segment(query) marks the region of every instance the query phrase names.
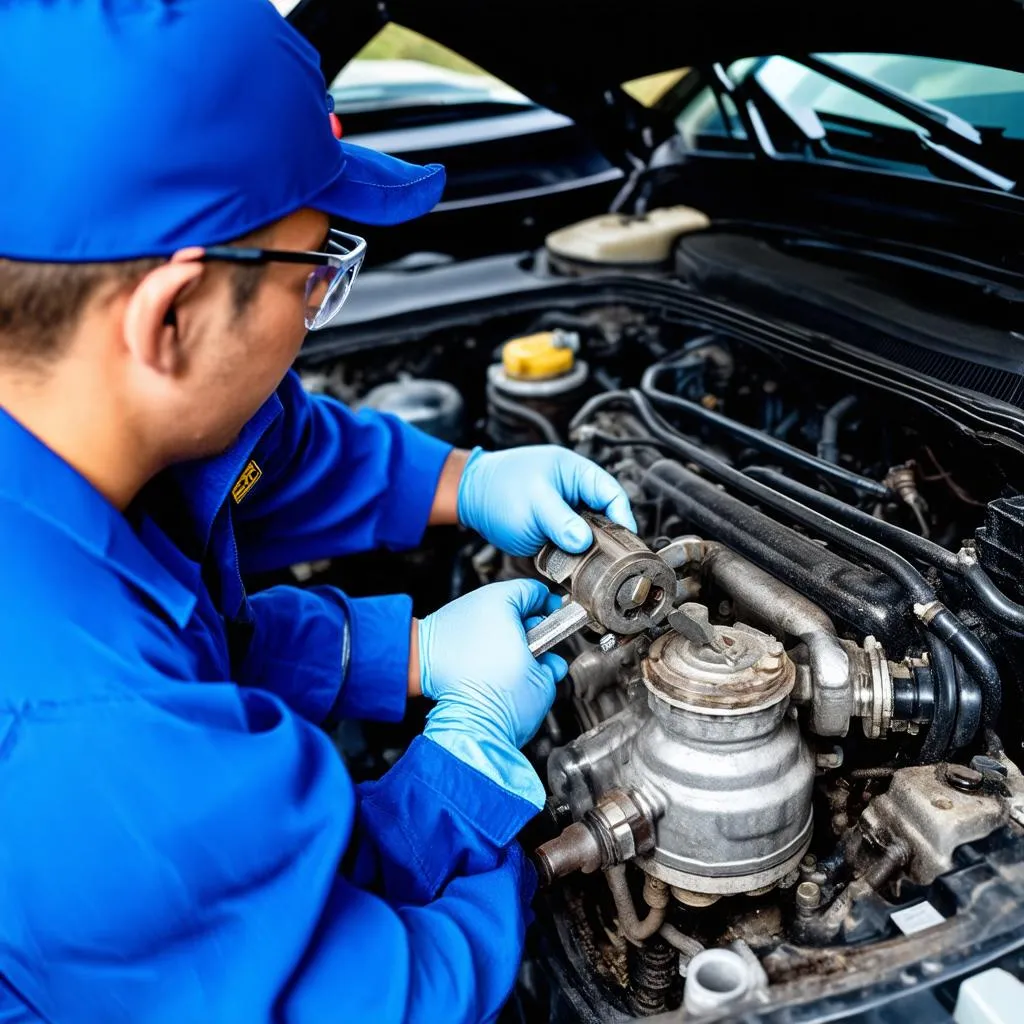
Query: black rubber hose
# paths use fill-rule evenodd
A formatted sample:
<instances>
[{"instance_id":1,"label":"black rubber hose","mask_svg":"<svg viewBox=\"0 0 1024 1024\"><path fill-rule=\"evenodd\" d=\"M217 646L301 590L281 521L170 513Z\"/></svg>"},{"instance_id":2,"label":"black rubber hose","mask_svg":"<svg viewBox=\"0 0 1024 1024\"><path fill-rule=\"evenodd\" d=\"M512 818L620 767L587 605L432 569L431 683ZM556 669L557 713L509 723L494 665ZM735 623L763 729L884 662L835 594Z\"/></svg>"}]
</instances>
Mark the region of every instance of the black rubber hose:
<instances>
[{"instance_id":1,"label":"black rubber hose","mask_svg":"<svg viewBox=\"0 0 1024 1024\"><path fill-rule=\"evenodd\" d=\"M975 634L947 608L939 604L926 611L922 619L930 630L948 645L962 660L965 666L980 686L982 695L984 725L994 727L1001 710L1002 686L998 669L990 654Z\"/></svg>"},{"instance_id":2,"label":"black rubber hose","mask_svg":"<svg viewBox=\"0 0 1024 1024\"><path fill-rule=\"evenodd\" d=\"M966 670L958 657L955 661L956 685L958 696L956 722L953 733L952 746L955 751L967 746L977 734L980 727L983 713L983 698L981 690L974 678Z\"/></svg>"},{"instance_id":3,"label":"black rubber hose","mask_svg":"<svg viewBox=\"0 0 1024 1024\"><path fill-rule=\"evenodd\" d=\"M585 402L570 421L569 428L570 435L580 426L588 421L598 412L611 405L618 404L632 404L630 393L624 390L613 390L595 395Z\"/></svg>"},{"instance_id":4,"label":"black rubber hose","mask_svg":"<svg viewBox=\"0 0 1024 1024\"><path fill-rule=\"evenodd\" d=\"M696 463L720 481L760 503L782 513L797 523L845 547L898 581L916 603L928 604L936 600L935 593L918 571L906 560L877 542L835 522L816 510L809 508L738 470L728 466L715 456L679 435L655 413L643 395L631 391L635 407L646 428L657 438L672 442L676 452L686 460Z\"/></svg>"},{"instance_id":5,"label":"black rubber hose","mask_svg":"<svg viewBox=\"0 0 1024 1024\"><path fill-rule=\"evenodd\" d=\"M1019 631L1024 631L1024 606L1012 600L1002 592L980 564L974 559L964 560L958 559L962 574L984 608L1003 624Z\"/></svg>"},{"instance_id":6,"label":"black rubber hose","mask_svg":"<svg viewBox=\"0 0 1024 1024\"><path fill-rule=\"evenodd\" d=\"M953 739L957 715L957 683L954 659L946 645L932 634L926 634L929 660L934 688L934 707L932 720L918 756L923 763L933 763L943 759Z\"/></svg>"},{"instance_id":7,"label":"black rubber hose","mask_svg":"<svg viewBox=\"0 0 1024 1024\"><path fill-rule=\"evenodd\" d=\"M745 471L747 475L768 484L772 488L853 528L879 542L893 548L902 554L950 573L959 573L956 554L925 538L894 525L766 467L748 467Z\"/></svg>"},{"instance_id":8,"label":"black rubber hose","mask_svg":"<svg viewBox=\"0 0 1024 1024\"><path fill-rule=\"evenodd\" d=\"M844 416L858 403L855 395L847 395L827 410L822 419L821 432L817 448L818 457L830 463L837 463L839 455L838 440L839 429Z\"/></svg>"},{"instance_id":9,"label":"black rubber hose","mask_svg":"<svg viewBox=\"0 0 1024 1024\"><path fill-rule=\"evenodd\" d=\"M498 410L532 426L538 431L547 443L563 446L565 443L552 423L543 415L525 406L498 393L497 389L492 385L488 385L486 392L487 400Z\"/></svg>"},{"instance_id":10,"label":"black rubber hose","mask_svg":"<svg viewBox=\"0 0 1024 1024\"><path fill-rule=\"evenodd\" d=\"M895 496L888 486L821 459L772 436L683 398L669 394L657 388L655 382L659 374L668 367L664 364L653 364L643 375L640 389L647 398L659 404L687 414L756 449L773 455L781 460L879 500L892 500Z\"/></svg>"},{"instance_id":11,"label":"black rubber hose","mask_svg":"<svg viewBox=\"0 0 1024 1024\"><path fill-rule=\"evenodd\" d=\"M934 590L915 567L903 557L877 542L772 489L740 471L726 465L714 456L675 433L650 407L643 395L631 390L635 409L646 427L659 439L673 440L677 453L703 467L716 478L752 499L780 512L794 521L857 555L869 564L895 579L904 589L914 604L914 614L960 656L981 687L984 701L984 722L990 726L996 722L1001 706L1001 684L995 663L975 635L947 608L939 602Z\"/></svg>"},{"instance_id":12,"label":"black rubber hose","mask_svg":"<svg viewBox=\"0 0 1024 1024\"><path fill-rule=\"evenodd\" d=\"M893 548L903 554L948 573L961 576L973 591L983 608L1004 625L1024 632L1024 607L1004 594L974 558L964 558L932 541L873 516L848 504L765 467L750 467L744 471L750 476L766 483L773 488Z\"/></svg>"}]
</instances>

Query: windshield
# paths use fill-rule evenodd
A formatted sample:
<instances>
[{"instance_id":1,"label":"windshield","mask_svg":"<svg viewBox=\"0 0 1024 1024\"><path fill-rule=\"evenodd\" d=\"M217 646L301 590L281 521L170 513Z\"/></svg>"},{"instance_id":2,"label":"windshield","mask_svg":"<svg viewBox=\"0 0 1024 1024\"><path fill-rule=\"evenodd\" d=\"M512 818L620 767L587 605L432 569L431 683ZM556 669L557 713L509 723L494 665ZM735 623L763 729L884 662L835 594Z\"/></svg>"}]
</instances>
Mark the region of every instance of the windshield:
<instances>
[{"instance_id":1,"label":"windshield","mask_svg":"<svg viewBox=\"0 0 1024 1024\"><path fill-rule=\"evenodd\" d=\"M903 172L924 175L944 175L948 169L940 167L919 140L930 133L887 104L788 57L776 55L736 61L725 70L729 79L739 87L752 82L767 98L795 119L810 112L822 126L828 158L887 166ZM828 66L896 91L912 103L930 104L978 129L981 144L967 150L973 160L1011 172L1022 170L1021 143L1024 139L1024 74L960 62L892 54L830 53L816 56ZM677 112L677 127L691 148L714 148L717 142L746 140L746 130L735 104L706 87ZM813 158L807 150L795 154Z\"/></svg>"},{"instance_id":2,"label":"windshield","mask_svg":"<svg viewBox=\"0 0 1024 1024\"><path fill-rule=\"evenodd\" d=\"M533 105L526 97L462 57L432 40L395 23L389 23L341 72L329 86L337 109L343 114L389 110L501 106L528 107Z\"/></svg>"}]
</instances>

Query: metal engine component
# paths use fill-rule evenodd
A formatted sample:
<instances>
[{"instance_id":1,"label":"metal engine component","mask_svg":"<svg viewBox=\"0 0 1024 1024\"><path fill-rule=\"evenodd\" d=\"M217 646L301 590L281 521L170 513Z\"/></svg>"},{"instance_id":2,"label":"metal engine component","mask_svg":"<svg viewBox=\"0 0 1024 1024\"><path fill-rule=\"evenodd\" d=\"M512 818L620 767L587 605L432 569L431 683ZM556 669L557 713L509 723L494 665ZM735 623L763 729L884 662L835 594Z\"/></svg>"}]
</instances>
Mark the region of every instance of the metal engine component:
<instances>
[{"instance_id":1,"label":"metal engine component","mask_svg":"<svg viewBox=\"0 0 1024 1024\"><path fill-rule=\"evenodd\" d=\"M674 628L656 640L641 667L648 694L586 735L553 753L549 761L549 787L578 821L611 790L625 790L654 817L654 847L633 859L647 873L681 890L714 895L745 893L773 885L795 868L810 842L812 825L811 796L814 774L813 759L795 721L786 713L796 669L778 640L750 627L710 625L705 608L689 605L670 618Z\"/></svg>"},{"instance_id":2,"label":"metal engine component","mask_svg":"<svg viewBox=\"0 0 1024 1024\"><path fill-rule=\"evenodd\" d=\"M653 815L651 809L634 795L620 790L611 790L594 807L585 812L581 820L570 825L557 837L538 848L535 854L541 884L546 885L555 879L578 870L587 873L621 864L651 850L653 846Z\"/></svg>"},{"instance_id":3,"label":"metal engine component","mask_svg":"<svg viewBox=\"0 0 1024 1024\"><path fill-rule=\"evenodd\" d=\"M881 646L873 636L866 637L863 647L839 639L834 624L821 608L751 562L720 544L693 537L680 537L658 553L665 561L684 572L696 569L726 592L735 602L738 618L764 623L778 636L791 636L800 640L803 648L797 651L798 677L794 702L811 704L811 728L819 736L846 736L853 718L860 718L864 735L871 739L883 738L894 725L894 672L907 674L907 668L890 665Z\"/></svg>"},{"instance_id":4,"label":"metal engine component","mask_svg":"<svg viewBox=\"0 0 1024 1024\"><path fill-rule=\"evenodd\" d=\"M963 844L981 839L1010 821L1014 798L998 794L995 789L965 788L970 777L967 771L951 764L903 768L895 772L887 792L874 798L862 814L860 826L865 835L881 841L893 836L902 841L909 851L908 876L917 883L930 884L935 878L951 869L953 851ZM1020 789L1020 778L1010 779L1011 789Z\"/></svg>"},{"instance_id":5,"label":"metal engine component","mask_svg":"<svg viewBox=\"0 0 1024 1024\"><path fill-rule=\"evenodd\" d=\"M459 390L446 381L423 379L404 379L384 384L370 390L364 397L359 407L391 413L431 435L454 444L458 442L462 434L464 414L464 402Z\"/></svg>"},{"instance_id":6,"label":"metal engine component","mask_svg":"<svg viewBox=\"0 0 1024 1024\"><path fill-rule=\"evenodd\" d=\"M625 635L634 635L661 622L671 606L676 584L674 571L635 534L602 516L592 513L582 513L594 533L594 542L583 554L570 554L549 542L536 557L536 568L546 578L569 589L572 602L557 613L570 620L573 604L587 611L590 626L599 631ZM546 627L542 623L527 635L532 649L538 645L540 634ZM577 621L583 625L577 609Z\"/></svg>"}]
</instances>

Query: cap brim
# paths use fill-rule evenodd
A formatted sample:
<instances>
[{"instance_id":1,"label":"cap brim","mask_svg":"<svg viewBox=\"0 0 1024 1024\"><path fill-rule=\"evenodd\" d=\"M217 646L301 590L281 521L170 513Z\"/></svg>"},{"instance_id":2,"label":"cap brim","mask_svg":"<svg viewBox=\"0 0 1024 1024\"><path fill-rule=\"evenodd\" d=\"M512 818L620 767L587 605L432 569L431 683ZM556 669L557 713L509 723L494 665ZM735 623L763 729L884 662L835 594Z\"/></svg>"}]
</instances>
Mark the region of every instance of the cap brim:
<instances>
[{"instance_id":1,"label":"cap brim","mask_svg":"<svg viewBox=\"0 0 1024 1024\"><path fill-rule=\"evenodd\" d=\"M440 164L416 165L369 149L344 142L339 142L345 161L344 166L325 188L308 202L308 206L328 214L363 224L378 226L394 225L422 216L430 211L440 199L445 186L445 169Z\"/></svg>"}]
</instances>

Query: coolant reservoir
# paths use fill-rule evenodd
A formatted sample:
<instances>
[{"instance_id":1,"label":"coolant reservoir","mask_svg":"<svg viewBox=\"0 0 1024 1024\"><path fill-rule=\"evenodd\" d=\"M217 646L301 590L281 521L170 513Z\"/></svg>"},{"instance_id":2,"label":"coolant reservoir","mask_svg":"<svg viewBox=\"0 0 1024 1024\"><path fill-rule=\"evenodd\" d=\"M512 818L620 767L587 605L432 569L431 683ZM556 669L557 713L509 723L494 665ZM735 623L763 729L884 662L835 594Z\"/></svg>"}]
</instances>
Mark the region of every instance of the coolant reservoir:
<instances>
[{"instance_id":1,"label":"coolant reservoir","mask_svg":"<svg viewBox=\"0 0 1024 1024\"><path fill-rule=\"evenodd\" d=\"M578 357L580 338L576 332L557 329L511 339L502 346L500 362L492 363L488 368L488 431L497 443L504 445L557 441L557 431L567 426L569 418L586 396L589 374L588 364Z\"/></svg>"},{"instance_id":2,"label":"coolant reservoir","mask_svg":"<svg viewBox=\"0 0 1024 1024\"><path fill-rule=\"evenodd\" d=\"M574 336L565 331L547 331L507 341L502 350L502 365L505 373L509 379L522 381L551 379L569 373L575 365L575 352L578 342L573 343Z\"/></svg>"},{"instance_id":3,"label":"coolant reservoir","mask_svg":"<svg viewBox=\"0 0 1024 1024\"><path fill-rule=\"evenodd\" d=\"M655 267L669 262L675 242L682 235L706 229L710 224L709 218L699 210L684 205L650 210L642 216L606 214L591 218L555 231L547 236L546 249L557 265L569 271L582 269L588 265L617 265L635 268L642 266Z\"/></svg>"},{"instance_id":4,"label":"coolant reservoir","mask_svg":"<svg viewBox=\"0 0 1024 1024\"><path fill-rule=\"evenodd\" d=\"M501 363L491 364L488 373L489 382L499 391L511 397L523 399L549 399L577 389L587 380L588 370L586 362L576 357L581 343L579 335L572 331L557 329L508 340L501 349Z\"/></svg>"}]
</instances>

